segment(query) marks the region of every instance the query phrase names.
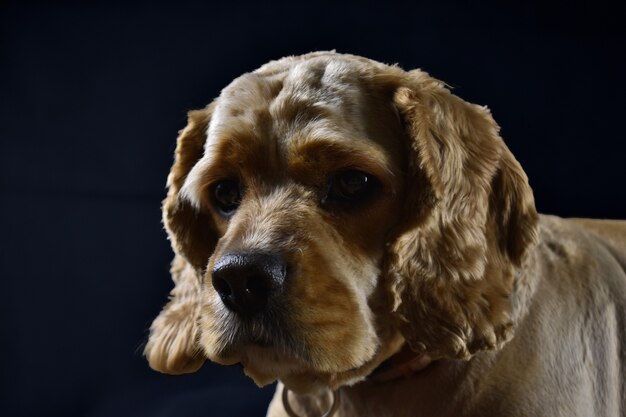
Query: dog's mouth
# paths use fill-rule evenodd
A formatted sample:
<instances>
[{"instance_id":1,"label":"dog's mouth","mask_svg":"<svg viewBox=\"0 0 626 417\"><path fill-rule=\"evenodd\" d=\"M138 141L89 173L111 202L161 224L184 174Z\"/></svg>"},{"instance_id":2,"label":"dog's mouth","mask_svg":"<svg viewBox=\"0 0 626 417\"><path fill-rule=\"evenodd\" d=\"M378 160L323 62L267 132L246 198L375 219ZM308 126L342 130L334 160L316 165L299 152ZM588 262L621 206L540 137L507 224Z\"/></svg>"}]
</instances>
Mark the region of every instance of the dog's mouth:
<instances>
[{"instance_id":1,"label":"dog's mouth","mask_svg":"<svg viewBox=\"0 0 626 417\"><path fill-rule=\"evenodd\" d=\"M310 350L297 327L283 319L281 315L269 311L251 318L233 313L228 313L221 316L219 320L205 318L213 323L212 327L216 334L217 342L213 341L203 344L207 355L212 361L225 365L241 364L248 375L252 377L258 385L264 385L293 372L300 371L311 367L312 359Z\"/></svg>"},{"instance_id":2,"label":"dog's mouth","mask_svg":"<svg viewBox=\"0 0 626 417\"><path fill-rule=\"evenodd\" d=\"M205 351L210 360L225 365L242 365L245 374L254 380L257 385L263 386L278 380L288 383L293 390L305 392L310 391L315 386L321 385L330 386L338 382L337 376L344 374L359 374L359 369L369 364L374 358L368 358L358 366L343 366L332 361L334 351L332 346L312 346L307 343L304 329L275 316L257 316L249 318L231 315L222 318L220 344L210 344L211 348L205 346Z\"/></svg>"},{"instance_id":3,"label":"dog's mouth","mask_svg":"<svg viewBox=\"0 0 626 417\"><path fill-rule=\"evenodd\" d=\"M279 379L284 379L294 375L318 373L314 371L310 357L305 348L296 348L290 343L285 343L274 340L270 341L256 337L245 338L241 337L240 341L228 344L211 358L216 362L228 365L237 364L241 365L245 374L253 379L257 385L262 386L272 383Z\"/></svg>"},{"instance_id":4,"label":"dog's mouth","mask_svg":"<svg viewBox=\"0 0 626 417\"><path fill-rule=\"evenodd\" d=\"M273 310L268 311L251 317L244 316L234 313L230 313L228 318L223 321L223 335L226 342L223 349L225 354L242 346L252 346L269 349L282 350L286 352L293 352L294 355L302 359L306 359L306 350L302 343L302 339L296 336L300 333L295 326L283 318L288 316Z\"/></svg>"},{"instance_id":5,"label":"dog's mouth","mask_svg":"<svg viewBox=\"0 0 626 417\"><path fill-rule=\"evenodd\" d=\"M370 376L379 366L402 346L403 339L398 338L386 346L380 346L376 351L375 355L356 367L341 369L329 370L317 363L316 359L300 357L284 346L273 344L267 344L263 345L252 343L240 346L237 352L237 363L241 365L245 374L254 380L257 385L264 386L280 379L292 391L302 393L309 393L323 387L333 390L344 384L352 384Z\"/></svg>"}]
</instances>

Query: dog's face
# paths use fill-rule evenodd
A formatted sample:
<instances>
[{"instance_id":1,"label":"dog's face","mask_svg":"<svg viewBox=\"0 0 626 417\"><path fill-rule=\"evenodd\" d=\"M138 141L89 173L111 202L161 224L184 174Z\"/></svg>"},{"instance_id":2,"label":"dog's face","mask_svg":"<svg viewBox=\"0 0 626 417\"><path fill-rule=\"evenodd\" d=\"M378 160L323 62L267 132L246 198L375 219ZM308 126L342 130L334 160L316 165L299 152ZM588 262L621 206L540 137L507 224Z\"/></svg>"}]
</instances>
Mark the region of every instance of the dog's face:
<instances>
[{"instance_id":1,"label":"dog's face","mask_svg":"<svg viewBox=\"0 0 626 417\"><path fill-rule=\"evenodd\" d=\"M535 213L525 176L497 135L497 128L485 110L460 101L423 72L410 73L357 57L321 53L276 61L237 79L206 109L191 113L189 124L179 138L176 162L169 177L169 195L164 204L164 220L178 257L173 271L177 285L171 301L154 323L146 352L152 366L167 373L196 370L205 357L222 364L242 363L247 374L261 384L280 378L288 381L319 380L332 385L365 375L406 341L416 350L438 357L468 358L475 351L497 347L510 336L509 299L513 272L534 238Z\"/></svg>"},{"instance_id":2,"label":"dog's face","mask_svg":"<svg viewBox=\"0 0 626 417\"><path fill-rule=\"evenodd\" d=\"M246 74L224 90L213 111L202 158L195 165L187 177L181 191L184 198L213 222L218 241L210 257L201 260L203 297L200 318L200 344L209 359L223 363L242 362L247 371L258 378L302 370L303 366L322 373L344 372L362 365L373 357L379 345L375 320L368 302L379 284L383 256L390 229L398 221L405 148L398 118L389 102L365 89L354 72L338 63L319 61L305 64L291 72L278 75ZM368 117L377 117L377 123L366 123Z\"/></svg>"}]
</instances>

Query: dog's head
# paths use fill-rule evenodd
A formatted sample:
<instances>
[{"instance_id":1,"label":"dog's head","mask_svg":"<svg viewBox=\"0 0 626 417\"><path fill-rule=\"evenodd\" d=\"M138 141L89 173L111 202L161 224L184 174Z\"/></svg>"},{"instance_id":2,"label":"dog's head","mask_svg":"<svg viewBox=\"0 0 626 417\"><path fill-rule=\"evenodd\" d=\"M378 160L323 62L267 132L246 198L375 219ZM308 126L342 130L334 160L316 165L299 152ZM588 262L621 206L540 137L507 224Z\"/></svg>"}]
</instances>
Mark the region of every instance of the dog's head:
<instances>
[{"instance_id":1,"label":"dog's head","mask_svg":"<svg viewBox=\"0 0 626 417\"><path fill-rule=\"evenodd\" d=\"M207 358L222 364L239 363L260 385L278 378L294 382L315 379L334 385L364 376L403 343L434 358L468 358L477 351L497 348L511 336L510 298L515 273L535 239L537 214L525 174L498 135L498 128L486 108L472 105L451 94L442 83L417 70L408 72L359 57L329 53L317 53L274 61L233 81L209 107L189 114L189 123L179 136L175 162L168 179L169 193L163 205L164 221L177 256L172 272L176 283L171 300L153 324L146 352L151 367L167 373L192 372Z\"/></svg>"}]
</instances>

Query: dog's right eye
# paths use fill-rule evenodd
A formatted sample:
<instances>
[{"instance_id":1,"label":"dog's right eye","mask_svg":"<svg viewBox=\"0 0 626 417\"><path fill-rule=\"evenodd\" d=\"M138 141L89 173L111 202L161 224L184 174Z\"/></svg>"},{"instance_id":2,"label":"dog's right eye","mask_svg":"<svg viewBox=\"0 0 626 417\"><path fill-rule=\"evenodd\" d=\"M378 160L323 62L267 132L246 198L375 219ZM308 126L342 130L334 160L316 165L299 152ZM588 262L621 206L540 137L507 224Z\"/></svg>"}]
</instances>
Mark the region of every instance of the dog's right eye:
<instances>
[{"instance_id":1,"label":"dog's right eye","mask_svg":"<svg viewBox=\"0 0 626 417\"><path fill-rule=\"evenodd\" d=\"M212 188L212 196L214 205L223 216L231 216L241 203L241 191L239 183L234 180L226 179L228 180L222 180L216 183Z\"/></svg>"}]
</instances>

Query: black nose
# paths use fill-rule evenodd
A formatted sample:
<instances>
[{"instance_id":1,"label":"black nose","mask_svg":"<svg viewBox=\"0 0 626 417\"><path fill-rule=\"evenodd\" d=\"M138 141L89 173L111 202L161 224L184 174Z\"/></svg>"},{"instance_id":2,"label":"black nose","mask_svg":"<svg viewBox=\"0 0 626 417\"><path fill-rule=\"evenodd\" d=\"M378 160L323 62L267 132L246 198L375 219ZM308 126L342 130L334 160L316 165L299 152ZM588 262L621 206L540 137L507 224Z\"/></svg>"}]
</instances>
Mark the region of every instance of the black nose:
<instances>
[{"instance_id":1,"label":"black nose","mask_svg":"<svg viewBox=\"0 0 626 417\"><path fill-rule=\"evenodd\" d=\"M261 311L265 308L271 296L276 293L283 285L286 274L286 265L280 257L266 254L228 254L221 257L215 264L212 271L212 284L227 308L233 311L246 315L252 315Z\"/></svg>"}]
</instances>

